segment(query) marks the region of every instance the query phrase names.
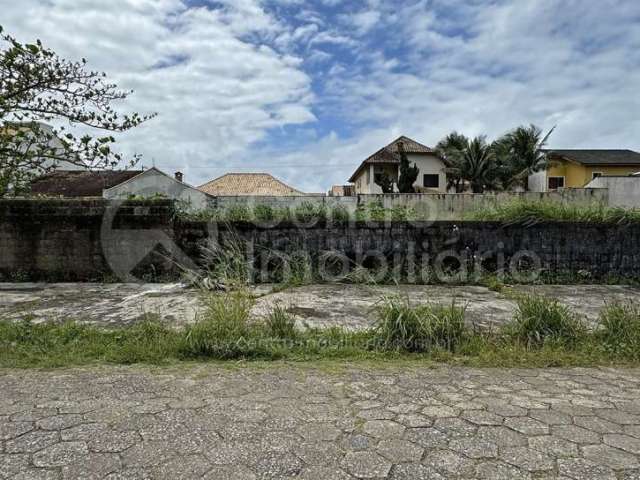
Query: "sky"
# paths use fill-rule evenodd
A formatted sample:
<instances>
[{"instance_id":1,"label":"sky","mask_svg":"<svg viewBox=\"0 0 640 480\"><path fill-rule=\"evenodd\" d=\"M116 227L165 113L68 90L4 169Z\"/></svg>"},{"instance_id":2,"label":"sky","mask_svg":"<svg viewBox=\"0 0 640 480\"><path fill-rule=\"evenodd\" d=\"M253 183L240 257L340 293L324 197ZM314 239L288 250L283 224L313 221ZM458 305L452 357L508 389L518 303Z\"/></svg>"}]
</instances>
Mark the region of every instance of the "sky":
<instances>
[{"instance_id":1,"label":"sky","mask_svg":"<svg viewBox=\"0 0 640 480\"><path fill-rule=\"evenodd\" d=\"M127 155L142 154L142 167L156 166L169 173L183 171L186 182L197 186L226 172L268 172L305 192L325 192L334 184L345 184L362 160L402 134L432 147L450 131L495 138L521 124L535 124L546 130L557 126L549 145L555 148L625 148L640 150L640 3L636 0L311 0L0 0L0 26L23 42L38 39L68 59L86 58L91 69L107 72L109 79L135 93L117 106L121 112L158 113L158 117L117 137L119 150Z\"/></svg>"}]
</instances>

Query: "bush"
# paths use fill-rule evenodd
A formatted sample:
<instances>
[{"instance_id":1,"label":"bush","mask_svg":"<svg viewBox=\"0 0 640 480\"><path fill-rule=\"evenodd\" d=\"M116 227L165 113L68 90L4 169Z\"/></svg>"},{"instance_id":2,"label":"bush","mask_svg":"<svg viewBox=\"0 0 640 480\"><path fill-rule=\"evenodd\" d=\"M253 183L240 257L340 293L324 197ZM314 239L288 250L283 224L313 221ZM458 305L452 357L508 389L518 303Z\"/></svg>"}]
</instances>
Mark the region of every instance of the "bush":
<instances>
[{"instance_id":1,"label":"bush","mask_svg":"<svg viewBox=\"0 0 640 480\"><path fill-rule=\"evenodd\" d=\"M374 330L377 341L384 350L403 350L415 352L426 351L436 346L452 352L460 342L464 334L464 309L454 305L446 306L431 304L412 307L408 298L395 296L384 298L377 308L378 320Z\"/></svg>"},{"instance_id":2,"label":"bush","mask_svg":"<svg viewBox=\"0 0 640 480\"><path fill-rule=\"evenodd\" d=\"M268 331L273 337L283 339L292 339L298 336L295 324L295 319L286 311L282 305L276 304L266 319L266 324Z\"/></svg>"},{"instance_id":3,"label":"bush","mask_svg":"<svg viewBox=\"0 0 640 480\"><path fill-rule=\"evenodd\" d=\"M259 204L254 207L254 215L256 220L264 222L273 221L276 217L274 210L271 206Z\"/></svg>"},{"instance_id":4,"label":"bush","mask_svg":"<svg viewBox=\"0 0 640 480\"><path fill-rule=\"evenodd\" d=\"M181 350L184 355L198 357L203 356L224 359L236 358L253 354L250 339L252 333L248 322L250 311L254 301L243 290L230 293L222 294L212 294L207 297L206 308L203 319L187 329L183 345Z\"/></svg>"},{"instance_id":5,"label":"bush","mask_svg":"<svg viewBox=\"0 0 640 480\"><path fill-rule=\"evenodd\" d=\"M586 328L576 315L567 307L555 300L544 297L530 296L524 296L517 300L517 309L512 323L506 327L507 334L514 339L524 343L528 346L538 348L548 343L554 343L566 346L573 346L586 337Z\"/></svg>"},{"instance_id":6,"label":"bush","mask_svg":"<svg viewBox=\"0 0 640 480\"><path fill-rule=\"evenodd\" d=\"M293 218L297 221L306 224L316 223L326 218L326 213L325 209L323 205L316 205L310 202L303 202L297 207L293 210Z\"/></svg>"},{"instance_id":7,"label":"bush","mask_svg":"<svg viewBox=\"0 0 640 480\"><path fill-rule=\"evenodd\" d=\"M599 320L600 328L598 335L605 346L608 350L617 354L622 354L636 359L640 358L640 306L634 303L620 304L622 303L609 304L601 311Z\"/></svg>"},{"instance_id":8,"label":"bush","mask_svg":"<svg viewBox=\"0 0 640 480\"><path fill-rule=\"evenodd\" d=\"M348 211L345 207L341 205L337 205L332 208L329 212L331 220L335 223L348 223L350 219L350 216Z\"/></svg>"},{"instance_id":9,"label":"bush","mask_svg":"<svg viewBox=\"0 0 640 480\"><path fill-rule=\"evenodd\" d=\"M226 209L221 216L225 220L231 222L249 222L253 220L252 212L250 208L244 205L235 205Z\"/></svg>"},{"instance_id":10,"label":"bush","mask_svg":"<svg viewBox=\"0 0 640 480\"><path fill-rule=\"evenodd\" d=\"M391 208L390 213L391 219L394 221L409 221L417 217L416 212L413 208L401 205Z\"/></svg>"}]
</instances>

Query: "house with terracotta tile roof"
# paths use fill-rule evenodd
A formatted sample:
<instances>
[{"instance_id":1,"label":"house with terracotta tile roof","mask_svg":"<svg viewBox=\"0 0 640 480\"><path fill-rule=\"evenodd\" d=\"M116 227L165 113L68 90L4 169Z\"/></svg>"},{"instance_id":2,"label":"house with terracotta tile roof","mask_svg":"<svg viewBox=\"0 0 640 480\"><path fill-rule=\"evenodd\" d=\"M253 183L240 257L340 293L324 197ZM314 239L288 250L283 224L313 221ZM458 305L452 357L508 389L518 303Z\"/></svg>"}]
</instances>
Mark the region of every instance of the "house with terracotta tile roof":
<instances>
[{"instance_id":1,"label":"house with terracotta tile roof","mask_svg":"<svg viewBox=\"0 0 640 480\"><path fill-rule=\"evenodd\" d=\"M206 183L198 187L199 190L210 195L217 196L301 196L305 194L267 173L228 173Z\"/></svg>"},{"instance_id":2,"label":"house with terracotta tile roof","mask_svg":"<svg viewBox=\"0 0 640 480\"><path fill-rule=\"evenodd\" d=\"M447 186L446 165L433 149L405 136L401 136L364 160L356 170L349 180L355 187L356 194L381 194L382 190L378 183L381 176L386 173L394 184L395 189L398 181L401 156L400 150L404 150L411 165L416 165L420 171L414 186L415 192L434 193L446 193Z\"/></svg>"}]
</instances>

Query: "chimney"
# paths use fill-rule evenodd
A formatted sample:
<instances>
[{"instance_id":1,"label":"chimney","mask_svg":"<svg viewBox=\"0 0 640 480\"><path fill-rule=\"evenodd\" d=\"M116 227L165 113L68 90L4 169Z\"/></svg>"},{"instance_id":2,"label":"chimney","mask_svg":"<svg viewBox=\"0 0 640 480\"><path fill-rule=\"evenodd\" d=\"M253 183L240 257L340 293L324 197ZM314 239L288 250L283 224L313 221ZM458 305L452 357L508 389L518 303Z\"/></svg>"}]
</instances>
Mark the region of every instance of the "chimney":
<instances>
[{"instance_id":1,"label":"chimney","mask_svg":"<svg viewBox=\"0 0 640 480\"><path fill-rule=\"evenodd\" d=\"M183 182L183 173L178 171L179 172L175 172L175 179L180 182Z\"/></svg>"}]
</instances>

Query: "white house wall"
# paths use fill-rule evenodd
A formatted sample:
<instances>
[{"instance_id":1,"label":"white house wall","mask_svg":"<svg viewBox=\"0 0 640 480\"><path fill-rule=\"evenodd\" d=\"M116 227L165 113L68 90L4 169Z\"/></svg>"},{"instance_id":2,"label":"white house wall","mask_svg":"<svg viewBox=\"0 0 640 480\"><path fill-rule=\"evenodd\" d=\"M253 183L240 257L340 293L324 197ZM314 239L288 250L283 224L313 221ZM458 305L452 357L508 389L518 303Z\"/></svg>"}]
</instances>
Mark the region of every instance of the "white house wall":
<instances>
[{"instance_id":1,"label":"white house wall","mask_svg":"<svg viewBox=\"0 0 640 480\"><path fill-rule=\"evenodd\" d=\"M125 199L132 195L147 197L151 197L158 194L162 195L168 198L181 201L188 205L190 209L197 210L205 209L215 205L215 198L156 170L147 170L141 174L119 185L104 191L103 196L108 199Z\"/></svg>"},{"instance_id":2,"label":"white house wall","mask_svg":"<svg viewBox=\"0 0 640 480\"><path fill-rule=\"evenodd\" d=\"M425 174L435 174L439 175L439 187L437 190L442 193L446 193L446 187L447 181L444 163L437 157L433 155L422 155L408 154L407 157L411 166L414 164L419 168L419 175L413 186L417 188L423 188L423 179ZM437 189L431 189L435 191Z\"/></svg>"},{"instance_id":3,"label":"white house wall","mask_svg":"<svg viewBox=\"0 0 640 480\"><path fill-rule=\"evenodd\" d=\"M546 170L542 170L533 174L528 177L528 187L529 191L534 192L547 192L547 174Z\"/></svg>"}]
</instances>

